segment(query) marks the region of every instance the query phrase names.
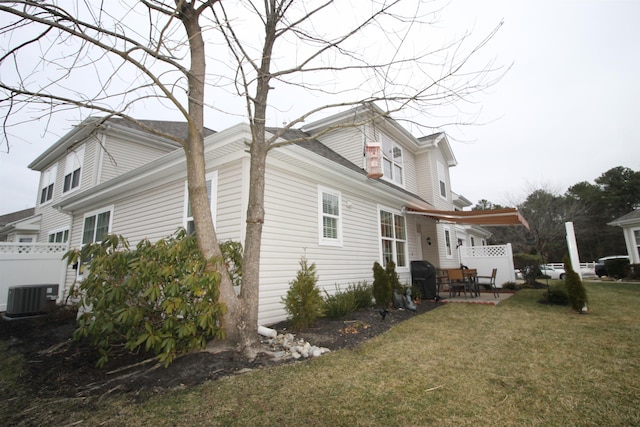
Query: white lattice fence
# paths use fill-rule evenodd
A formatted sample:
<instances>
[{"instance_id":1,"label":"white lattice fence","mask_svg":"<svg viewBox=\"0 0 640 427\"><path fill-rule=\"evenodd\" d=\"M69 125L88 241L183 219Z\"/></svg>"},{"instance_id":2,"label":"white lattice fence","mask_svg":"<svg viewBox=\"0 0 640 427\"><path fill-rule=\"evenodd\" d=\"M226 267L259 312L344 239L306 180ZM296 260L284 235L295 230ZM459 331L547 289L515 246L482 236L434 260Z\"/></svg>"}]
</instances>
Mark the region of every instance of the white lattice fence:
<instances>
[{"instance_id":1,"label":"white lattice fence","mask_svg":"<svg viewBox=\"0 0 640 427\"><path fill-rule=\"evenodd\" d=\"M483 246L461 247L463 254L462 256L468 258L491 257L503 257L507 256L507 249L506 245L492 245L490 246Z\"/></svg>"},{"instance_id":2,"label":"white lattice fence","mask_svg":"<svg viewBox=\"0 0 640 427\"><path fill-rule=\"evenodd\" d=\"M68 245L65 243L22 243L2 242L0 245L0 254L53 254L58 253L63 254L67 251Z\"/></svg>"},{"instance_id":3,"label":"white lattice fence","mask_svg":"<svg viewBox=\"0 0 640 427\"><path fill-rule=\"evenodd\" d=\"M482 276L489 276L492 272L493 268L497 268L496 283L498 287L507 282L515 282L515 274L514 270L512 249L510 244L504 245L476 246L463 246L459 248L461 263L470 268L478 270L478 274Z\"/></svg>"},{"instance_id":4,"label":"white lattice fence","mask_svg":"<svg viewBox=\"0 0 640 427\"><path fill-rule=\"evenodd\" d=\"M0 311L6 310L8 290L11 286L49 284L58 284L62 293L66 268L66 262L61 259L68 249L67 244L45 243L11 243L1 242L0 247L0 300Z\"/></svg>"}]
</instances>

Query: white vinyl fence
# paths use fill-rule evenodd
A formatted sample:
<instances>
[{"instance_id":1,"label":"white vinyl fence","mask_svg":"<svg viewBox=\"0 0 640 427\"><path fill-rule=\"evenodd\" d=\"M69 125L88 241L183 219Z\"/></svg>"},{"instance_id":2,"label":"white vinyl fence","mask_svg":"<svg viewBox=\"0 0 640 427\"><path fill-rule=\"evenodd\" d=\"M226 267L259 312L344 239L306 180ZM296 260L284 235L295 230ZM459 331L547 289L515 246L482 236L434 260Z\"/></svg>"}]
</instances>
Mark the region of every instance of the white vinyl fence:
<instances>
[{"instance_id":1,"label":"white vinyl fence","mask_svg":"<svg viewBox=\"0 0 640 427\"><path fill-rule=\"evenodd\" d=\"M53 243L11 243L1 242L0 247L0 312L6 311L8 291L10 287L24 285L59 284L59 300L64 290L64 282L66 270L66 263L61 259L67 250L67 244Z\"/></svg>"},{"instance_id":2,"label":"white vinyl fence","mask_svg":"<svg viewBox=\"0 0 640 427\"><path fill-rule=\"evenodd\" d=\"M459 247L461 263L471 269L477 269L479 276L490 276L494 268L497 268L496 285L499 289L504 283L516 281L513 260L513 256L511 244L505 245L471 246L463 246Z\"/></svg>"}]
</instances>

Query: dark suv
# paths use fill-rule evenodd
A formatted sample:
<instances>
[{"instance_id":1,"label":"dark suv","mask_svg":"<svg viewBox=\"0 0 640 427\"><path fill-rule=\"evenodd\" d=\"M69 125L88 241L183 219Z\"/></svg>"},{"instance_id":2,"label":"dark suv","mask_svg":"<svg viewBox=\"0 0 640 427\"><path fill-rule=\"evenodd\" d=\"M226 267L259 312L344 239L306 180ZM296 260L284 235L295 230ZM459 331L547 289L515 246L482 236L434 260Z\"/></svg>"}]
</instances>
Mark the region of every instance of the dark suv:
<instances>
[{"instance_id":1,"label":"dark suv","mask_svg":"<svg viewBox=\"0 0 640 427\"><path fill-rule=\"evenodd\" d=\"M619 259L623 259L629 261L629 256L617 255L619 256L609 256L598 259L598 260L595 266L595 273L598 277L607 276L608 276L605 265L605 262L609 260Z\"/></svg>"}]
</instances>

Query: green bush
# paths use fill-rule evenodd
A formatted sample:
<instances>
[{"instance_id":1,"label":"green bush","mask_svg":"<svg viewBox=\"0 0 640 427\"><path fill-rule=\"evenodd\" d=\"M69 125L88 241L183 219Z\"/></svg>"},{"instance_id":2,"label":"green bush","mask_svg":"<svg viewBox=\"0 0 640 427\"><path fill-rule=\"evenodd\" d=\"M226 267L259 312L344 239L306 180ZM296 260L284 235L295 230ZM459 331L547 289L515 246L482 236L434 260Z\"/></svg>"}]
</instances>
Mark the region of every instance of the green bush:
<instances>
[{"instance_id":1,"label":"green bush","mask_svg":"<svg viewBox=\"0 0 640 427\"><path fill-rule=\"evenodd\" d=\"M395 269L397 267L393 261L389 261L386 266L385 271L388 277L391 287L391 291L396 290L402 295L404 295L405 289L401 284L397 273Z\"/></svg>"},{"instance_id":2,"label":"green bush","mask_svg":"<svg viewBox=\"0 0 640 427\"><path fill-rule=\"evenodd\" d=\"M577 312L582 312L583 307L587 304L587 297L586 290L579 275L573 269L569 257L565 256L563 260L565 272L565 283L570 306Z\"/></svg>"},{"instance_id":3,"label":"green bush","mask_svg":"<svg viewBox=\"0 0 640 427\"><path fill-rule=\"evenodd\" d=\"M203 348L209 338L224 338L224 333L219 327L219 320L227 308L218 302L220 273L216 271L208 271L206 260L201 256L194 236L189 236L182 230L172 236L153 244L147 240L142 241L131 251L128 242L121 236L109 235L102 242L86 245L80 250L69 251L65 256L69 264L90 260L88 272L76 291L81 307L90 307L90 311L85 312L78 318L78 328L74 333L74 339L89 338L91 343L99 349L101 355L97 366L102 366L108 361L114 347L123 343L126 350L135 351L141 348L154 352L165 366L169 365L177 355L198 348Z\"/></svg>"},{"instance_id":4,"label":"green bush","mask_svg":"<svg viewBox=\"0 0 640 427\"><path fill-rule=\"evenodd\" d=\"M334 319L341 318L355 311L357 306L354 292L345 291L347 292L341 292L338 286L336 286L336 292L332 295L325 291L325 295L324 299L325 307L324 312L327 317Z\"/></svg>"},{"instance_id":5,"label":"green bush","mask_svg":"<svg viewBox=\"0 0 640 427\"><path fill-rule=\"evenodd\" d=\"M315 270L315 264L308 265L307 259L303 257L300 262L301 269L298 272L295 279L290 283L290 287L285 298L282 299L286 310L289 315L289 319L294 329L301 329L313 326L317 318L323 316L324 304L319 288L316 286L317 280L317 276Z\"/></svg>"},{"instance_id":6,"label":"green bush","mask_svg":"<svg viewBox=\"0 0 640 427\"><path fill-rule=\"evenodd\" d=\"M625 269L629 264L629 259L611 259L605 261L605 268L607 272L607 276L612 278L619 279L625 277Z\"/></svg>"},{"instance_id":7,"label":"green bush","mask_svg":"<svg viewBox=\"0 0 640 427\"><path fill-rule=\"evenodd\" d=\"M348 285L346 292L354 294L354 300L356 305L356 309L364 309L368 308L372 306L372 286L365 281Z\"/></svg>"},{"instance_id":8,"label":"green bush","mask_svg":"<svg viewBox=\"0 0 640 427\"><path fill-rule=\"evenodd\" d=\"M628 264L625 268L624 273L624 277L629 280L640 280L640 264Z\"/></svg>"},{"instance_id":9,"label":"green bush","mask_svg":"<svg viewBox=\"0 0 640 427\"><path fill-rule=\"evenodd\" d=\"M371 287L365 281L349 285L344 292L336 284L336 291L332 296L325 291L324 304L325 302L325 315L330 318L340 318L359 309L365 309L371 307L372 293Z\"/></svg>"},{"instance_id":10,"label":"green bush","mask_svg":"<svg viewBox=\"0 0 640 427\"><path fill-rule=\"evenodd\" d=\"M515 282L506 282L502 284L502 289L512 290L516 291L522 288L521 287L521 286Z\"/></svg>"},{"instance_id":11,"label":"green bush","mask_svg":"<svg viewBox=\"0 0 640 427\"><path fill-rule=\"evenodd\" d=\"M242 269L243 249L241 243L230 240L220 243L220 248L224 256L228 273L234 286L240 286L242 282Z\"/></svg>"},{"instance_id":12,"label":"green bush","mask_svg":"<svg viewBox=\"0 0 640 427\"><path fill-rule=\"evenodd\" d=\"M551 304L560 305L569 305L569 300L567 290L565 283L555 283L550 286L548 290L544 292L543 296L543 300Z\"/></svg>"},{"instance_id":13,"label":"green bush","mask_svg":"<svg viewBox=\"0 0 640 427\"><path fill-rule=\"evenodd\" d=\"M386 308L390 305L392 297L392 286L388 275L384 268L377 262L375 262L373 268L373 274L374 278L372 291L377 305Z\"/></svg>"},{"instance_id":14,"label":"green bush","mask_svg":"<svg viewBox=\"0 0 640 427\"><path fill-rule=\"evenodd\" d=\"M543 277L539 266L542 264L542 257L538 255L523 253L519 253L513 255L514 263L514 267L522 272L525 283L528 287L535 287L535 283L537 278Z\"/></svg>"}]
</instances>

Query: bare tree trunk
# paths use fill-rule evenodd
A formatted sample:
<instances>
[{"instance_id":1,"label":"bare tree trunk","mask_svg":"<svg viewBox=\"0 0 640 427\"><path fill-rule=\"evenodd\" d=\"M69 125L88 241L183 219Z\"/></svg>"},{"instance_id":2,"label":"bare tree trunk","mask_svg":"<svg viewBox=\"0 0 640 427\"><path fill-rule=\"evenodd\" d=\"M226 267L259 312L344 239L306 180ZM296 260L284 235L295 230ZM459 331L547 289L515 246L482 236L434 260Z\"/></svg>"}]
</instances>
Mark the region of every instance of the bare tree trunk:
<instances>
[{"instance_id":1,"label":"bare tree trunk","mask_svg":"<svg viewBox=\"0 0 640 427\"><path fill-rule=\"evenodd\" d=\"M205 47L197 12L191 3L182 3L181 18L189 39L191 64L188 76L189 97L188 101L189 121L189 133L184 149L187 162L188 192L195 225L198 246L202 254L208 261L208 270L220 272L220 299L227 307L227 311L221 320L221 325L225 333L227 340L233 344L238 344L240 339L238 324L241 317L240 304L235 294L231 280L228 274L216 234L212 218L206 186L206 163L204 153L204 108L205 60Z\"/></svg>"}]
</instances>

